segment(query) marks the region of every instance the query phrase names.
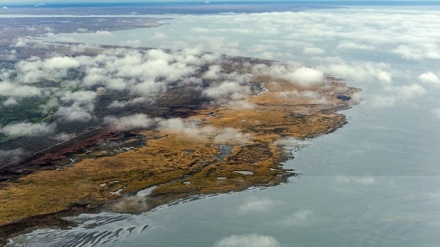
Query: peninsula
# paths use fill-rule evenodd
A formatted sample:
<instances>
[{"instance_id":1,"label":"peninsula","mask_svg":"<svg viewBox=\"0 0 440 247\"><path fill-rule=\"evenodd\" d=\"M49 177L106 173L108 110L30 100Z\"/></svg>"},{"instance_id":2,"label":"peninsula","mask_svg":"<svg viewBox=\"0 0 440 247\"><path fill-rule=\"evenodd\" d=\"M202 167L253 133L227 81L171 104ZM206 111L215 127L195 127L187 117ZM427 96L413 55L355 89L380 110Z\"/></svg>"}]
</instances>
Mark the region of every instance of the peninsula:
<instances>
[{"instance_id":1,"label":"peninsula","mask_svg":"<svg viewBox=\"0 0 440 247\"><path fill-rule=\"evenodd\" d=\"M11 154L18 153L2 164L0 171L0 233L3 240L24 230L52 225L65 226L71 224L62 218L67 215L104 210L132 213L145 212L157 206L194 195L241 191L253 186L272 186L285 182L295 172L283 168L282 163L291 157L292 150L302 147L298 142L335 131L346 123L345 116L337 112L356 105L358 89L347 86L344 82L314 69L273 61L202 53L192 50L174 52L152 49L135 49L97 46L79 51L63 51L54 57L44 57L38 61L40 70L52 70L58 73L41 74L32 86L43 92L27 98L2 97L3 111L21 104L38 104L37 114L32 114L33 122L28 121L29 116L11 120L3 119L0 138L2 147L8 147ZM34 65L35 57L25 63L11 63L10 70L24 72L23 67ZM17 128L26 123L34 132L14 133L13 127ZM11 83L26 78L18 76L10 79ZM100 79L96 77L100 69L106 71ZM17 147L27 147L29 152ZM7 104L15 100L17 104Z\"/></svg>"}]
</instances>

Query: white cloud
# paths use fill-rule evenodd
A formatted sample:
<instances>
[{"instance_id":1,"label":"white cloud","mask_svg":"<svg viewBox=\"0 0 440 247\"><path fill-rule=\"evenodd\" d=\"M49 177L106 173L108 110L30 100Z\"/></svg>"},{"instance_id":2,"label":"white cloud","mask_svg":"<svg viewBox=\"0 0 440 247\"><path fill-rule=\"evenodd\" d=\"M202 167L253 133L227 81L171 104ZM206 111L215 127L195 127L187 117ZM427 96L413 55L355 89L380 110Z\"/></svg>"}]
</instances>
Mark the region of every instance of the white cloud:
<instances>
[{"instance_id":1,"label":"white cloud","mask_svg":"<svg viewBox=\"0 0 440 247\"><path fill-rule=\"evenodd\" d=\"M341 183L353 183L361 185L372 185L376 183L376 181L374 177L352 177L342 176L338 176L334 179L338 182Z\"/></svg>"},{"instance_id":2,"label":"white cloud","mask_svg":"<svg viewBox=\"0 0 440 247\"><path fill-rule=\"evenodd\" d=\"M381 108L382 107L391 107L395 106L397 99L394 97L383 94L381 95L375 95L371 98L370 102L373 107Z\"/></svg>"},{"instance_id":3,"label":"white cloud","mask_svg":"<svg viewBox=\"0 0 440 247\"><path fill-rule=\"evenodd\" d=\"M438 76L432 72L425 72L427 73L420 74L418 78L422 82L429 85L440 86L440 80Z\"/></svg>"},{"instance_id":4,"label":"white cloud","mask_svg":"<svg viewBox=\"0 0 440 247\"><path fill-rule=\"evenodd\" d=\"M152 37L152 39L158 40L162 40L167 38L166 34L160 32L156 32Z\"/></svg>"},{"instance_id":5,"label":"white cloud","mask_svg":"<svg viewBox=\"0 0 440 247\"><path fill-rule=\"evenodd\" d=\"M325 77L323 72L319 70L311 68L305 67L298 67L294 65L286 64L280 64L276 63L270 66L267 66L263 64L255 66L253 68L254 73L259 74L271 76L271 77L284 79L290 81L290 82L301 86L308 87L323 84Z\"/></svg>"},{"instance_id":6,"label":"white cloud","mask_svg":"<svg viewBox=\"0 0 440 247\"><path fill-rule=\"evenodd\" d=\"M311 210L305 209L307 210L300 210L288 216L282 221L284 225L291 226L308 226L312 224L316 221L315 213Z\"/></svg>"},{"instance_id":7,"label":"white cloud","mask_svg":"<svg viewBox=\"0 0 440 247\"><path fill-rule=\"evenodd\" d=\"M399 86L391 86L385 87L383 92L380 94L374 95L370 98L370 102L373 107L392 107L398 105L402 105L411 102L408 100L413 100L419 97L427 94L427 90L423 87L417 84L413 83L414 84Z\"/></svg>"},{"instance_id":8,"label":"white cloud","mask_svg":"<svg viewBox=\"0 0 440 247\"><path fill-rule=\"evenodd\" d=\"M404 100L425 95L427 93L426 89L421 86L417 84L413 84L409 85L406 85L399 87L396 88L397 94L400 99Z\"/></svg>"},{"instance_id":9,"label":"white cloud","mask_svg":"<svg viewBox=\"0 0 440 247\"><path fill-rule=\"evenodd\" d=\"M244 204L240 205L238 209L240 213L244 214L253 213L259 213L266 212L275 208L276 204L273 200L268 199L264 199L254 198L255 197L251 198L247 201Z\"/></svg>"},{"instance_id":10,"label":"white cloud","mask_svg":"<svg viewBox=\"0 0 440 247\"><path fill-rule=\"evenodd\" d=\"M112 116L108 116L104 118L104 123L108 124L111 128L113 128L117 130L127 130L143 128L147 128L151 126L154 122L154 121L150 119L147 115L143 114L136 114L132 115L126 116L118 118Z\"/></svg>"},{"instance_id":11,"label":"white cloud","mask_svg":"<svg viewBox=\"0 0 440 247\"><path fill-rule=\"evenodd\" d=\"M256 107L256 105L255 104L250 102L246 100L237 100L235 101L230 101L227 106L231 108L232 109L242 110L243 109L252 109Z\"/></svg>"},{"instance_id":12,"label":"white cloud","mask_svg":"<svg viewBox=\"0 0 440 247\"><path fill-rule=\"evenodd\" d=\"M79 103L75 103L70 106L63 106L59 107L55 115L59 117L62 121L73 122L77 121L80 122L88 122L94 119L94 115L92 113L95 107L94 104L83 105L77 104Z\"/></svg>"},{"instance_id":13,"label":"white cloud","mask_svg":"<svg viewBox=\"0 0 440 247\"><path fill-rule=\"evenodd\" d=\"M205 141L216 134L217 130L214 126L199 126L200 122L184 120L179 118L172 118L170 119L164 119L159 122L159 128L168 131L176 133L182 133L188 137Z\"/></svg>"},{"instance_id":14,"label":"white cloud","mask_svg":"<svg viewBox=\"0 0 440 247\"><path fill-rule=\"evenodd\" d=\"M25 150L21 148L16 148L18 149L6 150L0 150L0 167L5 164L16 162L23 158L23 157L26 153L26 151Z\"/></svg>"},{"instance_id":15,"label":"white cloud","mask_svg":"<svg viewBox=\"0 0 440 247\"><path fill-rule=\"evenodd\" d=\"M348 50L352 49L357 50L364 50L371 51L375 49L375 47L371 45L360 44L353 42L347 41L343 41L339 43L338 47L339 49Z\"/></svg>"},{"instance_id":16,"label":"white cloud","mask_svg":"<svg viewBox=\"0 0 440 247\"><path fill-rule=\"evenodd\" d=\"M137 84L131 88L131 93L134 95L153 96L155 96L162 92L166 91L166 85L163 83L157 82L152 80L148 80Z\"/></svg>"},{"instance_id":17,"label":"white cloud","mask_svg":"<svg viewBox=\"0 0 440 247\"><path fill-rule=\"evenodd\" d=\"M436 118L440 119L440 108L436 108L436 109L431 110L431 112Z\"/></svg>"},{"instance_id":18,"label":"white cloud","mask_svg":"<svg viewBox=\"0 0 440 247\"><path fill-rule=\"evenodd\" d=\"M372 177L367 177L363 178L359 178L354 180L356 184L357 183L363 185L370 185L375 184L375 179Z\"/></svg>"},{"instance_id":19,"label":"white cloud","mask_svg":"<svg viewBox=\"0 0 440 247\"><path fill-rule=\"evenodd\" d=\"M285 78L289 78L294 82L304 86L310 86L322 84L324 81L324 73L318 70L311 68L303 67L298 69L291 73L286 74Z\"/></svg>"},{"instance_id":20,"label":"white cloud","mask_svg":"<svg viewBox=\"0 0 440 247\"><path fill-rule=\"evenodd\" d=\"M52 137L52 139L59 141L66 141L75 137L75 134L70 134L63 132L61 133L60 133Z\"/></svg>"},{"instance_id":21,"label":"white cloud","mask_svg":"<svg viewBox=\"0 0 440 247\"><path fill-rule=\"evenodd\" d=\"M422 43L424 44L416 44L400 45L393 50L393 52L399 55L404 59L409 60L418 60L429 59L436 60L440 59L440 49L438 45L436 44Z\"/></svg>"},{"instance_id":22,"label":"white cloud","mask_svg":"<svg viewBox=\"0 0 440 247\"><path fill-rule=\"evenodd\" d=\"M113 34L111 32L107 31L103 31L99 30L101 31L96 31L94 34L94 35L99 36L112 36Z\"/></svg>"},{"instance_id":23,"label":"white cloud","mask_svg":"<svg viewBox=\"0 0 440 247\"><path fill-rule=\"evenodd\" d=\"M274 238L270 236L267 236L255 234L250 234L246 235L234 235L222 239L213 246L216 247L279 247L281 246L279 242Z\"/></svg>"},{"instance_id":24,"label":"white cloud","mask_svg":"<svg viewBox=\"0 0 440 247\"><path fill-rule=\"evenodd\" d=\"M3 102L3 105L6 106L17 105L18 103L16 99L14 98L9 98Z\"/></svg>"},{"instance_id":25,"label":"white cloud","mask_svg":"<svg viewBox=\"0 0 440 247\"><path fill-rule=\"evenodd\" d=\"M41 136L51 134L55 131L56 125L57 124L51 123L53 124L43 123L33 123L23 122L21 123L10 124L0 128L0 133L2 133L8 136Z\"/></svg>"},{"instance_id":26,"label":"white cloud","mask_svg":"<svg viewBox=\"0 0 440 247\"><path fill-rule=\"evenodd\" d=\"M43 67L46 69L56 70L57 69L62 69L75 68L80 66L80 63L73 58L69 57L52 57L54 58L50 58L44 61Z\"/></svg>"},{"instance_id":27,"label":"white cloud","mask_svg":"<svg viewBox=\"0 0 440 247\"><path fill-rule=\"evenodd\" d=\"M320 69L338 77L346 79L360 82L364 82L379 81L384 86L390 85L392 82L392 74L391 65L384 63L362 62L355 61L348 63L344 61L333 61L329 60L331 61L326 61L328 65L319 66Z\"/></svg>"},{"instance_id":28,"label":"white cloud","mask_svg":"<svg viewBox=\"0 0 440 247\"><path fill-rule=\"evenodd\" d=\"M230 143L237 143L235 142L244 143L250 142L251 136L251 134L245 133L243 133L233 128L227 127L229 128L222 129L217 132L214 138L214 142L217 143L223 143L221 144Z\"/></svg>"},{"instance_id":29,"label":"white cloud","mask_svg":"<svg viewBox=\"0 0 440 247\"><path fill-rule=\"evenodd\" d=\"M20 37L14 45L14 47L26 47L28 45L26 41L23 39L21 38Z\"/></svg>"},{"instance_id":30,"label":"white cloud","mask_svg":"<svg viewBox=\"0 0 440 247\"><path fill-rule=\"evenodd\" d=\"M305 140L300 140L293 137L284 137L284 138L277 140L272 144L277 145L279 145L289 149L300 148L309 145Z\"/></svg>"},{"instance_id":31,"label":"white cloud","mask_svg":"<svg viewBox=\"0 0 440 247\"><path fill-rule=\"evenodd\" d=\"M209 79L219 79L220 74L221 70L221 67L218 65L210 65L208 69L203 76L204 78Z\"/></svg>"},{"instance_id":32,"label":"white cloud","mask_svg":"<svg viewBox=\"0 0 440 247\"><path fill-rule=\"evenodd\" d=\"M62 101L67 102L75 102L79 104L88 104L92 103L96 100L97 94L96 92L90 91L79 91L75 92L66 92L66 93L61 99Z\"/></svg>"},{"instance_id":33,"label":"white cloud","mask_svg":"<svg viewBox=\"0 0 440 247\"><path fill-rule=\"evenodd\" d=\"M112 90L121 91L125 89L129 86L130 83L121 78L107 78L109 79L105 80L105 84L104 86L108 89Z\"/></svg>"},{"instance_id":34,"label":"white cloud","mask_svg":"<svg viewBox=\"0 0 440 247\"><path fill-rule=\"evenodd\" d=\"M325 53L325 50L321 49L323 48L313 47L307 47L303 49L303 53L305 54L312 55L320 55Z\"/></svg>"},{"instance_id":35,"label":"white cloud","mask_svg":"<svg viewBox=\"0 0 440 247\"><path fill-rule=\"evenodd\" d=\"M8 96L25 97L40 96L42 93L41 89L35 86L21 85L17 83L13 83L5 81L1 82L0 83L0 95Z\"/></svg>"},{"instance_id":36,"label":"white cloud","mask_svg":"<svg viewBox=\"0 0 440 247\"><path fill-rule=\"evenodd\" d=\"M77 32L84 33L82 32L87 32L90 31L86 28L77 28L76 31Z\"/></svg>"},{"instance_id":37,"label":"white cloud","mask_svg":"<svg viewBox=\"0 0 440 247\"><path fill-rule=\"evenodd\" d=\"M160 129L174 133L180 133L186 136L186 137L201 141L206 141L210 140L214 142L220 144L235 143L237 142L242 143L251 142L251 134L243 133L233 128L226 128L222 129L209 125L201 126L201 122L188 120L177 118L172 118L170 119L157 119L159 128Z\"/></svg>"},{"instance_id":38,"label":"white cloud","mask_svg":"<svg viewBox=\"0 0 440 247\"><path fill-rule=\"evenodd\" d=\"M245 98L245 96L250 95L251 91L249 87L250 86L245 86L241 85L237 82L231 81L225 81L218 85L212 86L204 90L203 93L206 96L212 99L217 103L223 104L231 100L241 100Z\"/></svg>"},{"instance_id":39,"label":"white cloud","mask_svg":"<svg viewBox=\"0 0 440 247\"><path fill-rule=\"evenodd\" d=\"M140 46L142 43L139 39L135 39L133 40L127 40L120 42L120 44L121 46L136 47Z\"/></svg>"}]
</instances>

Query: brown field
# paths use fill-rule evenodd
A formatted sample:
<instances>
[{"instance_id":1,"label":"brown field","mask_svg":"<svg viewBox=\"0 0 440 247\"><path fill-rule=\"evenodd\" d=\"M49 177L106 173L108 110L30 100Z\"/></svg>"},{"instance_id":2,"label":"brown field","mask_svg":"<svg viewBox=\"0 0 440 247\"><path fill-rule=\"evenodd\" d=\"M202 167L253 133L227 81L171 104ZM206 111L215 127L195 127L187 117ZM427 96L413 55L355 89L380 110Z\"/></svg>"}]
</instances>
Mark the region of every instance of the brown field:
<instances>
[{"instance_id":1,"label":"brown field","mask_svg":"<svg viewBox=\"0 0 440 247\"><path fill-rule=\"evenodd\" d=\"M220 106L209 106L198 110L188 119L200 121L199 127L212 126L219 130L233 128L240 132L241 137L220 142L214 140L214 136L198 137L179 132L162 130L139 130L135 133L146 138L146 145L125 152L109 155L103 150L76 155L81 161L57 170L43 170L24 176L17 180L3 183L0 192L0 225L5 225L38 215L52 214L71 208L75 205L86 205L89 209L101 206L120 212L136 212L148 210L158 205L192 195L244 190L252 186L270 186L284 182L292 173L283 169L281 163L288 158L276 141L288 137L301 139L315 137L335 130L345 124L345 116L334 112L350 107L349 103L336 98L336 94L351 96L356 90L328 77L327 85L310 88L299 88L290 82L279 80L275 82L270 78L261 77L254 81L263 81L269 91L263 94L250 96L246 99L253 107L241 109L240 104L232 104ZM130 199L136 192L154 185L157 186L149 196L136 201ZM297 97L290 93L294 91L299 92L309 91L320 94L321 102L305 97ZM232 146L230 154L220 157L219 144ZM253 175L247 175L236 171L248 171Z\"/></svg>"}]
</instances>

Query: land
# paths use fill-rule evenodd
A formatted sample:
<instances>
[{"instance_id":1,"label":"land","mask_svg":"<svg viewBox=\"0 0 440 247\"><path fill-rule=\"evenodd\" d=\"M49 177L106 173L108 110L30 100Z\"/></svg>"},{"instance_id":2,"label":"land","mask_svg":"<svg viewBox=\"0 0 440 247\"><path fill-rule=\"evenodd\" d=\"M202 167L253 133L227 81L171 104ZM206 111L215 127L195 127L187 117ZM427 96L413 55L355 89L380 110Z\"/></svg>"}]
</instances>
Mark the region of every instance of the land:
<instances>
[{"instance_id":1,"label":"land","mask_svg":"<svg viewBox=\"0 0 440 247\"><path fill-rule=\"evenodd\" d=\"M357 101L352 99L359 89L349 87L341 80L327 75L321 84L302 85L281 76L260 73L255 68L277 65L276 61L222 55L214 60L199 64L191 75L168 82L159 76L155 80L166 85L166 90L155 95L152 101L129 104L121 108L110 108L111 102L129 102L134 97L129 90L109 90L98 93L93 106L93 118L89 121L65 121L58 116L61 107L70 107L69 103L62 103L62 97L71 92L98 92L99 87L81 85L74 88L63 87L63 81L83 81L88 67L70 68L61 78L48 73L37 81L25 83L14 72L1 80L26 87L32 85L46 92L35 96L12 96L0 93L0 129L20 123L45 126L56 124L55 135L62 134L69 137L62 140L46 135L6 134L0 130L0 246L9 238L37 228L54 226L65 228L74 225L64 217L85 213L93 213L105 210L128 213L140 213L177 200L197 195L239 191L255 186L272 186L286 182L289 177L299 175L294 171L283 168L283 162L292 158L292 151L301 148L301 140L311 139L334 131L346 124L345 116L337 112L350 108ZM88 45L73 43L49 43L35 42L30 38L55 33L90 32L102 35L109 31L160 26L166 18L147 18L134 15L125 17L98 16L68 17L3 17L0 26L0 72L6 74L24 61L44 60L55 57L64 58L94 58L111 50L124 50L118 55L135 51L137 57L145 57L151 49L139 48ZM239 89L245 89L243 95L236 96L233 91L222 101L214 100L202 92L225 82L246 77L246 82L233 84ZM103 121L109 116L119 119L138 114L148 114L149 126L119 129ZM218 66L221 75L214 78L205 76L212 66ZM190 78L198 78L201 82L195 86L184 84ZM199 60L206 54L183 54L188 58ZM20 10L17 14L35 14L35 8ZM55 14L42 8L38 14ZM57 107L49 103L54 101L58 102ZM18 10L1 10L6 13ZM173 51L163 51L171 56Z\"/></svg>"},{"instance_id":2,"label":"land","mask_svg":"<svg viewBox=\"0 0 440 247\"><path fill-rule=\"evenodd\" d=\"M106 16L88 16L56 17L50 16L58 13L50 13L48 17L42 17L35 14L35 8L20 14L28 15L27 18L19 17L0 17L1 21L0 26L0 44L8 44L13 40L17 40L18 47L22 47L26 45L24 40L28 38L60 33L94 33L105 36L106 32L113 31L126 30L140 28L150 28L162 25L162 22L170 18L156 18L133 16L122 17ZM2 14L11 14L10 10Z\"/></svg>"},{"instance_id":3,"label":"land","mask_svg":"<svg viewBox=\"0 0 440 247\"><path fill-rule=\"evenodd\" d=\"M253 74L248 65L258 64L271 65L275 62L239 57L223 57L219 65L224 72L241 74L251 73L251 78L247 85L252 91L239 101L216 103L211 102L199 92L180 84L172 85L152 104L137 105L117 112L108 109L104 102L125 97L114 93L101 95L97 104L97 118L101 119L110 113L116 116L125 116L128 111L132 113L145 113L162 121L180 119L177 123L196 123L192 129L162 128L158 124L145 128L135 128L127 130L118 130L98 122L76 125L59 123L60 132L70 130L76 137L60 143L36 138L17 137L2 139L0 147L26 147L33 151L21 159L0 166L0 238L3 242L10 237L38 227L53 226L65 227L72 223L62 219L67 215L105 210L129 213L145 212L163 204L194 195L241 191L253 186L273 186L287 181L288 177L298 175L293 171L283 168L282 163L291 157L291 149L301 147L296 141L309 139L332 132L346 124L345 116L336 112L352 107L352 97L359 89L349 87L341 80L327 75L323 83L310 86L304 86L282 78L260 74ZM83 50L81 55L96 56L110 47L100 47ZM210 64L201 67L194 76L201 77L209 68ZM33 116L38 121L56 121L49 116ZM29 117L27 112L22 119L2 119L3 125ZM203 88L219 82L213 79L205 79ZM140 196L138 192L149 188L151 193ZM73 55L65 51L63 55Z\"/></svg>"}]
</instances>

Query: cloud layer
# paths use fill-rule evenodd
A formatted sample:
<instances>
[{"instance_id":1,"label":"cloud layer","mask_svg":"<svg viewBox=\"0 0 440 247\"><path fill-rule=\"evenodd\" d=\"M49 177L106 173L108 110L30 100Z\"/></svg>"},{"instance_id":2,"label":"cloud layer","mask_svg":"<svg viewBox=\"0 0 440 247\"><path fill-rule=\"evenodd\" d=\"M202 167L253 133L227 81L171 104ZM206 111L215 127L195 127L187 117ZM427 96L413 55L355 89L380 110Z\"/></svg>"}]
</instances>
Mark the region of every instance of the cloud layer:
<instances>
[{"instance_id":1,"label":"cloud layer","mask_svg":"<svg viewBox=\"0 0 440 247\"><path fill-rule=\"evenodd\" d=\"M322 82L322 71L348 80L358 86L364 88L368 87L375 91L363 97L366 103L374 107L399 107L413 105L425 96L434 97L439 73L436 64L440 59L440 34L431 31L440 28L437 10L413 10L361 9L347 8L344 9L262 13L245 14L197 16L189 15L177 17L173 24L150 30L143 30L143 33L134 31L130 33L145 46L169 48L195 47L199 50L235 55L250 56L287 61L297 61L320 70L321 72L312 70L307 67L300 69L303 73L296 75L294 70L284 71L274 65L271 72L286 79L309 85ZM225 83L212 90L204 92L207 97L222 96L220 102L233 98L239 98L246 93L246 87ZM221 72L214 65L204 77L216 76ZM120 37L115 33L113 43L123 42L125 37ZM159 35L162 39L151 39ZM302 67L295 64L296 69ZM240 93L232 93L237 89ZM440 102L436 102L437 106L440 107Z\"/></svg>"},{"instance_id":2,"label":"cloud layer","mask_svg":"<svg viewBox=\"0 0 440 247\"><path fill-rule=\"evenodd\" d=\"M229 237L224 238L215 244L214 247L279 247L280 243L274 238L270 236L267 236L255 234L251 234L247 235L233 235Z\"/></svg>"}]
</instances>

